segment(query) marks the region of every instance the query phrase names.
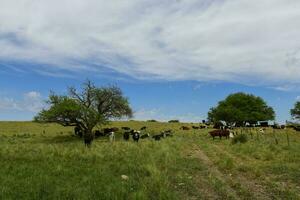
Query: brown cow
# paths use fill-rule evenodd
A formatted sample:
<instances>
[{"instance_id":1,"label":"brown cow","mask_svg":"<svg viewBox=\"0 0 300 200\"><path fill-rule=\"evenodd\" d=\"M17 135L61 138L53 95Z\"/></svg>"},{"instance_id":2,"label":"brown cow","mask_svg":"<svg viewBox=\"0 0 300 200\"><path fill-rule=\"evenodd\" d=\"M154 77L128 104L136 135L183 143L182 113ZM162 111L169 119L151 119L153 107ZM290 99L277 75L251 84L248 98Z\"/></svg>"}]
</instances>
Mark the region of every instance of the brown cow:
<instances>
[{"instance_id":1,"label":"brown cow","mask_svg":"<svg viewBox=\"0 0 300 200\"><path fill-rule=\"evenodd\" d=\"M190 128L186 126L183 126L179 129L186 130L190 130Z\"/></svg>"},{"instance_id":2,"label":"brown cow","mask_svg":"<svg viewBox=\"0 0 300 200\"><path fill-rule=\"evenodd\" d=\"M224 138L229 139L230 131L228 130L212 130L214 131L210 131L209 133L213 138L214 140L214 138L219 136L220 140L222 137L226 137Z\"/></svg>"}]
</instances>

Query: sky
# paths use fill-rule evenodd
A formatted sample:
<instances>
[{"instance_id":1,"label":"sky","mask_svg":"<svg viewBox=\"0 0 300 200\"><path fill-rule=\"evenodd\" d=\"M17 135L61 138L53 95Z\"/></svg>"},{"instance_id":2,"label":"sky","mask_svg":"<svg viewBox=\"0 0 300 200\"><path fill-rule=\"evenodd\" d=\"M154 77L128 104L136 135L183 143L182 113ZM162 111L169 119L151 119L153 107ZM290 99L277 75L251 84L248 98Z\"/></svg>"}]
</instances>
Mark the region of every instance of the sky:
<instances>
[{"instance_id":1,"label":"sky","mask_svg":"<svg viewBox=\"0 0 300 200\"><path fill-rule=\"evenodd\" d=\"M276 120L281 123L291 119L289 112L295 102L300 99L300 0L294 0L132 0L128 1L120 0L54 0L50 1L36 0L0 0L0 120L31 120L36 113L45 106L44 102L51 90L59 94L66 94L68 86L80 87L81 83L90 78L97 86L118 85L128 98L135 113L135 118L140 120L153 119L161 120L178 119L182 121L199 121L206 118L207 111L228 95L235 92L245 92L260 96L275 109L277 115Z\"/></svg>"}]
</instances>

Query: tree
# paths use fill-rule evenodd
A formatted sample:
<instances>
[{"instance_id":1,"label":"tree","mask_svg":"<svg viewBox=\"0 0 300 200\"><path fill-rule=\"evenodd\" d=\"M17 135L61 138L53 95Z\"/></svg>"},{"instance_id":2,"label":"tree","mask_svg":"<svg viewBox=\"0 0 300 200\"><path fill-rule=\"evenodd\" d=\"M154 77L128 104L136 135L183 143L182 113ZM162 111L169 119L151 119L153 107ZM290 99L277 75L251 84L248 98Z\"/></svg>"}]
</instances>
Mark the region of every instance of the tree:
<instances>
[{"instance_id":1,"label":"tree","mask_svg":"<svg viewBox=\"0 0 300 200\"><path fill-rule=\"evenodd\" d=\"M294 108L290 110L290 112L293 118L299 120L300 118L300 101L299 101L295 103Z\"/></svg>"},{"instance_id":2,"label":"tree","mask_svg":"<svg viewBox=\"0 0 300 200\"><path fill-rule=\"evenodd\" d=\"M120 88L114 86L108 87L97 87L89 81L84 83L81 91L77 91L74 87L69 87L69 95L57 95L52 92L51 91L48 102L50 108L41 110L35 118L35 121L42 122L53 122L58 123L64 126L75 126L82 130L84 138L85 144L89 146L91 143L94 137L92 130L96 125L101 125L106 123L112 119L120 118L125 116L132 117L132 111L129 104L128 99L124 97Z\"/></svg>"},{"instance_id":3,"label":"tree","mask_svg":"<svg viewBox=\"0 0 300 200\"><path fill-rule=\"evenodd\" d=\"M275 113L272 107L267 106L266 102L260 97L249 94L241 93L230 94L225 100L219 102L217 106L210 109L208 113L208 120L211 122L224 121L229 124L237 123L238 124L244 124L247 122L254 125L258 121L275 120Z\"/></svg>"}]
</instances>

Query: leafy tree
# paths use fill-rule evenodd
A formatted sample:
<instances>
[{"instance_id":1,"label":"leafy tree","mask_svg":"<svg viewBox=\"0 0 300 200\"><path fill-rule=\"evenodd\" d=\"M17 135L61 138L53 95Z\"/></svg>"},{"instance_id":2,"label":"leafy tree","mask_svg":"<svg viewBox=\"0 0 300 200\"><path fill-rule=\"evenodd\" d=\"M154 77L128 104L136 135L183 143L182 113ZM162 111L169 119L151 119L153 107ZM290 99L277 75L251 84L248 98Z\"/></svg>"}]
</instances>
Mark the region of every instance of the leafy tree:
<instances>
[{"instance_id":1,"label":"leafy tree","mask_svg":"<svg viewBox=\"0 0 300 200\"><path fill-rule=\"evenodd\" d=\"M110 87L97 87L89 81L84 83L81 91L77 91L74 87L69 87L69 95L57 95L52 92L51 91L48 102L50 108L41 110L35 118L35 121L42 122L53 122L58 123L64 126L74 126L79 127L82 131L86 145L90 145L94 137L92 130L95 126L107 123L111 119L125 117L123 116L132 117L132 111L129 105L128 99L123 96L122 92L119 88L114 86Z\"/></svg>"},{"instance_id":2,"label":"leafy tree","mask_svg":"<svg viewBox=\"0 0 300 200\"><path fill-rule=\"evenodd\" d=\"M229 124L237 123L238 124L243 124L248 121L250 124L254 124L258 121L274 120L275 116L275 113L272 107L267 106L266 102L261 98L250 94L240 93L231 94L224 100L219 102L217 106L210 109L208 113L208 120L211 122L216 122L221 120L226 122Z\"/></svg>"},{"instance_id":3,"label":"leafy tree","mask_svg":"<svg viewBox=\"0 0 300 200\"><path fill-rule=\"evenodd\" d=\"M300 118L300 101L299 101L295 103L294 108L290 110L290 112L293 118L299 120Z\"/></svg>"}]
</instances>

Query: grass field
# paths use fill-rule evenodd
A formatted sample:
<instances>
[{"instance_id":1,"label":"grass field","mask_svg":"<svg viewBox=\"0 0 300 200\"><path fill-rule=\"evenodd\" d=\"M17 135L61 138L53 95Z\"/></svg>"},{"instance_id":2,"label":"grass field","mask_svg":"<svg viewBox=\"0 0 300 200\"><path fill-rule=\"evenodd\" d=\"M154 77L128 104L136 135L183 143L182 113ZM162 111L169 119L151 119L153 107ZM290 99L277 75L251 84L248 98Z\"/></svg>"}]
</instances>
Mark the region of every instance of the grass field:
<instances>
[{"instance_id":1,"label":"grass field","mask_svg":"<svg viewBox=\"0 0 300 200\"><path fill-rule=\"evenodd\" d=\"M94 141L91 148L85 148L82 141L76 137L72 136L72 129L53 124L40 124L29 122L0 122L0 199L151 199L155 200L164 199L300 199L300 133L290 130L267 130L264 135L259 135L254 131L252 135L248 134L249 142L242 144L231 144L231 140L219 139L212 140L208 135L209 129L183 131L178 128L183 124L175 123L131 122L114 122L109 126L127 126L137 129L145 125L151 134L158 133L162 130L173 129L175 133L174 137L156 141L145 139L138 143L122 141L120 133L115 142L110 143L107 138L98 139ZM121 175L126 175L129 179L122 179ZM291 144L288 145L287 135Z\"/></svg>"}]
</instances>

